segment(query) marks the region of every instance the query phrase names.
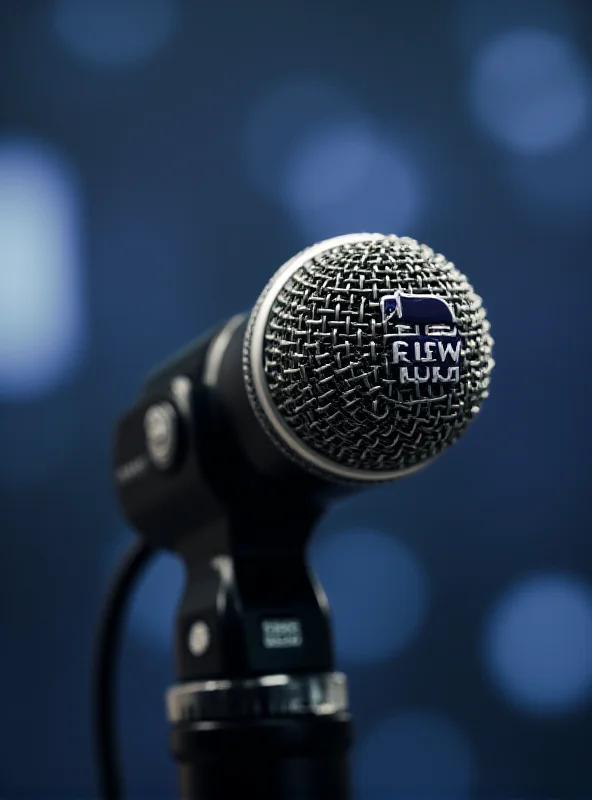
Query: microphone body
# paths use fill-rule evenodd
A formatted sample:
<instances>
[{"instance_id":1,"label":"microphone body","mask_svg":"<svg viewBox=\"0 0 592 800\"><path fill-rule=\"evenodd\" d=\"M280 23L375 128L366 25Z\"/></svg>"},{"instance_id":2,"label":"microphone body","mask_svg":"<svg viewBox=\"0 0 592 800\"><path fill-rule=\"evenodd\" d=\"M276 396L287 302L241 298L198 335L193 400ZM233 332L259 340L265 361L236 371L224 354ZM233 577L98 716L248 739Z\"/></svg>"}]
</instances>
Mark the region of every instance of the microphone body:
<instances>
[{"instance_id":1,"label":"microphone body","mask_svg":"<svg viewBox=\"0 0 592 800\"><path fill-rule=\"evenodd\" d=\"M238 315L204 336L149 376L139 401L121 418L117 431L115 475L120 502L127 519L152 547L172 549L184 562L187 576L176 625L177 684L166 695L172 753L178 764L181 800L256 797L260 800L348 800L347 751L352 740L345 676L336 672L327 597L306 563L306 545L318 520L332 499L416 472L437 457L466 431L488 393L492 342L481 300L461 273L442 256L413 240L377 234L356 234L319 243L293 257L274 275L249 315Z\"/></svg>"}]
</instances>

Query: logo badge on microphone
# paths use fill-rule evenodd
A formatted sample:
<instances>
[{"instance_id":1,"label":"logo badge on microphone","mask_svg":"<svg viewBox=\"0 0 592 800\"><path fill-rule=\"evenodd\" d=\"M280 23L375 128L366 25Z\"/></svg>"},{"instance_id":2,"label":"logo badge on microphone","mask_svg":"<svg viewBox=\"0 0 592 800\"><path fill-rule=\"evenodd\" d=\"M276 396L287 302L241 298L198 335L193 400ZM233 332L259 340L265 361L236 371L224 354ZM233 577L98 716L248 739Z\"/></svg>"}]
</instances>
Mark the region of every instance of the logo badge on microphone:
<instances>
[{"instance_id":1,"label":"logo badge on microphone","mask_svg":"<svg viewBox=\"0 0 592 800\"><path fill-rule=\"evenodd\" d=\"M461 340L452 308L444 299L431 295L418 295L399 292L383 297L381 301L386 349L392 353L392 364L397 383L403 386L413 384L452 384L460 381Z\"/></svg>"}]
</instances>

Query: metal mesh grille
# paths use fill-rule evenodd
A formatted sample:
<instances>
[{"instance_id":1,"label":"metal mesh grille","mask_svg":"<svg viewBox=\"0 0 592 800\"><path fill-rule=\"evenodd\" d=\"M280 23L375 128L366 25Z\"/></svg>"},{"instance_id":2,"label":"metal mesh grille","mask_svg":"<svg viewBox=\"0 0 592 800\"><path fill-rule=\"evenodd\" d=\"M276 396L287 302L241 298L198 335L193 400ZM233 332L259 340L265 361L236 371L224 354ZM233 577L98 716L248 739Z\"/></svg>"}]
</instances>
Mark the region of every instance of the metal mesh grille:
<instances>
[{"instance_id":1,"label":"metal mesh grille","mask_svg":"<svg viewBox=\"0 0 592 800\"><path fill-rule=\"evenodd\" d=\"M490 372L492 339L481 301L463 275L441 255L411 239L390 236L376 241L342 245L327 251L304 264L283 286L276 298L268 318L262 358L269 392L278 412L297 437L316 452L341 465L375 472L409 469L439 454L465 430L487 393ZM419 295L435 295L447 301L454 311L462 341L459 382L452 384L414 383L402 387L393 375L392 350L387 343L380 299L397 291Z\"/></svg>"}]
</instances>

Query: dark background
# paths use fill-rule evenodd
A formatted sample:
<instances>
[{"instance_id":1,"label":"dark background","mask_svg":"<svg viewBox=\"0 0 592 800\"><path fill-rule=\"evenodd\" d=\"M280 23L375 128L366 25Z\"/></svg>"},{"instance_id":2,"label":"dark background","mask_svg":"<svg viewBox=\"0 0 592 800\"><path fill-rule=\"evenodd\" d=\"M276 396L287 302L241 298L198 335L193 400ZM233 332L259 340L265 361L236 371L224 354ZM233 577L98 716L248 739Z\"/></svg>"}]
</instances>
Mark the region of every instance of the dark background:
<instances>
[{"instance_id":1,"label":"dark background","mask_svg":"<svg viewBox=\"0 0 592 800\"><path fill-rule=\"evenodd\" d=\"M479 419L461 442L423 474L342 503L327 514L310 551L333 606L339 665L348 675L358 738L352 757L358 799L592 798L591 722L592 662L592 575L589 502L592 200L592 4L587 0L359 2L203 2L187 0L4 0L0 5L0 773L1 798L91 798L95 795L89 724L89 666L94 627L110 571L131 537L116 509L110 471L113 424L119 412L134 400L147 370L216 321L250 307L272 272L302 247L333 234L364 230L415 236L453 260L485 299L496 341L493 387ZM164 556L142 582L128 627L120 697L128 786L138 800L175 797L175 775L168 757L163 691L172 682L171 623L181 584L180 567Z\"/></svg>"}]
</instances>

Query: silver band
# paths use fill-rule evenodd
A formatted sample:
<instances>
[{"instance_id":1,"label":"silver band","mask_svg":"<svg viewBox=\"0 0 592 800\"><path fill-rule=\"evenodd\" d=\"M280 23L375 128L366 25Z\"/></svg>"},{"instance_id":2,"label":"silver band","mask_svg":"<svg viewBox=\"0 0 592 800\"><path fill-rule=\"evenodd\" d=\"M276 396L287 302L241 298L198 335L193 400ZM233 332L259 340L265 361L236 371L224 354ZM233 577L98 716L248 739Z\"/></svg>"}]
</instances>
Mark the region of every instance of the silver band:
<instances>
[{"instance_id":1,"label":"silver band","mask_svg":"<svg viewBox=\"0 0 592 800\"><path fill-rule=\"evenodd\" d=\"M383 240L385 236L379 233L359 233L339 236L321 242L301 252L290 260L277 272L260 304L256 309L256 316L253 323L250 345L250 368L255 395L265 417L275 433L289 450L324 474L332 475L338 478L361 483L375 483L402 477L418 471L423 467L423 463L404 469L377 471L359 469L341 464L326 457L311 448L295 435L293 431L280 416L270 394L264 369L263 356L268 318L278 295L288 280L305 264L325 252L344 245Z\"/></svg>"},{"instance_id":2,"label":"silver band","mask_svg":"<svg viewBox=\"0 0 592 800\"><path fill-rule=\"evenodd\" d=\"M249 680L194 682L171 687L166 694L167 716L171 724L244 719L259 719L279 717L309 715L324 716L337 714L348 710L347 678L342 672L296 676L274 675Z\"/></svg>"}]
</instances>

